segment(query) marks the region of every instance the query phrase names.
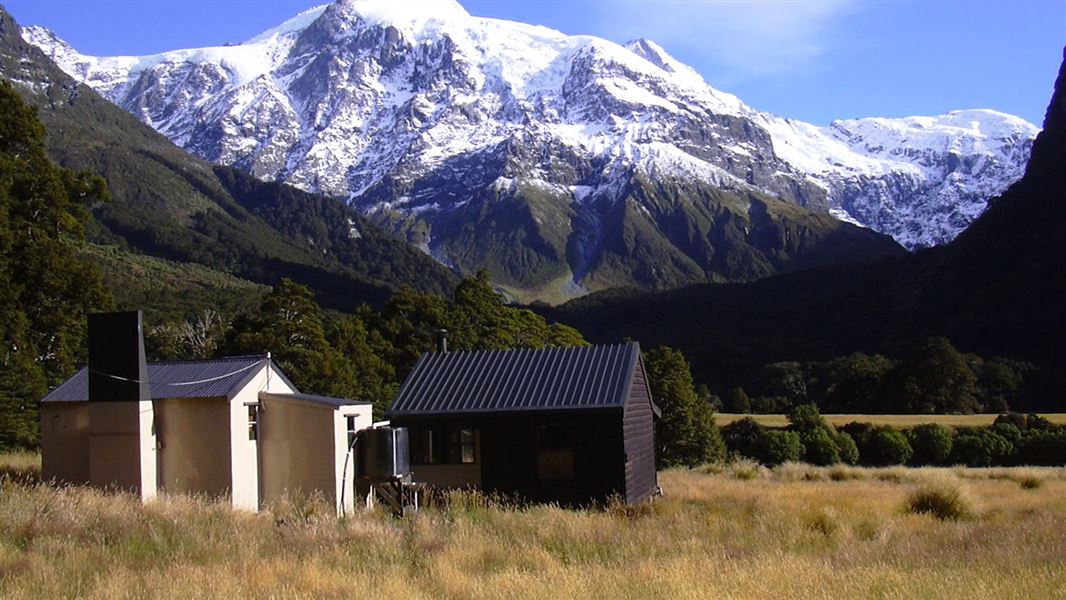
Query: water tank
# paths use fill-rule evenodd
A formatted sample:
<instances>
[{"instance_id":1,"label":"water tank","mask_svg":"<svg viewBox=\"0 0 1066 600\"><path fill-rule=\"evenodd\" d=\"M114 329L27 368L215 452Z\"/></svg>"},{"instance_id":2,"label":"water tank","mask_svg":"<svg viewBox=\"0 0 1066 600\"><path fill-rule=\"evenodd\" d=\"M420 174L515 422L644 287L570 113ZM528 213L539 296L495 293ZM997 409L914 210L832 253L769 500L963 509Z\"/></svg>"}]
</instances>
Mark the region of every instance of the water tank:
<instances>
[{"instance_id":1,"label":"water tank","mask_svg":"<svg viewBox=\"0 0 1066 600\"><path fill-rule=\"evenodd\" d=\"M390 480L402 477L409 473L409 441L407 428L386 426L360 430L357 434L355 472L358 479L380 481Z\"/></svg>"}]
</instances>

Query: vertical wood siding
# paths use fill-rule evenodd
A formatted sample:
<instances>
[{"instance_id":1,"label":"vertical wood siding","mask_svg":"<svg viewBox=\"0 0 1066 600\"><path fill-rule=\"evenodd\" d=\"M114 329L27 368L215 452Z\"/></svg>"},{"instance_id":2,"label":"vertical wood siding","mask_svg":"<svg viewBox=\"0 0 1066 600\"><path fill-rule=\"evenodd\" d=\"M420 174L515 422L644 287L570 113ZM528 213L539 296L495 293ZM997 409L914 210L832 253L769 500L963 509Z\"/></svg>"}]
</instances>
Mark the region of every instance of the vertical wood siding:
<instances>
[{"instance_id":1,"label":"vertical wood siding","mask_svg":"<svg viewBox=\"0 0 1066 600\"><path fill-rule=\"evenodd\" d=\"M626 458L625 463L626 501L630 504L638 504L648 499L657 488L657 476L655 464L654 417L651 406L651 399L642 362L638 360L627 399L623 420L624 445Z\"/></svg>"}]
</instances>

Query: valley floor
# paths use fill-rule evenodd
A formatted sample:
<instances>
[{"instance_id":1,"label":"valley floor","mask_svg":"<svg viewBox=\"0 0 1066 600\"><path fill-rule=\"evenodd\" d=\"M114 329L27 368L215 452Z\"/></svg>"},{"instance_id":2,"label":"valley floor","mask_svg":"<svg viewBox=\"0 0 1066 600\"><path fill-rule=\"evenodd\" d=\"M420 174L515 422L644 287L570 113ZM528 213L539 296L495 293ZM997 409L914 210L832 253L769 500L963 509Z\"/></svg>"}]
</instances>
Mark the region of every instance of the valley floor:
<instances>
[{"instance_id":1,"label":"valley floor","mask_svg":"<svg viewBox=\"0 0 1066 600\"><path fill-rule=\"evenodd\" d=\"M573 512L545 506L522 509L489 506L477 495L455 495L450 505L400 520L378 513L339 520L319 503L289 503L257 515L240 513L205 499L167 498L142 506L130 497L79 488L57 489L31 483L35 456L0 457L0 598L127 597L141 598L256 597L309 598L327 597L566 598L772 598L1049 598L1066 596L1066 469L874 469L788 465L769 470L748 463L662 472L659 479L666 496L643 508ZM961 493L955 502L971 515L958 520L943 520L906 510L909 496L927 487Z\"/></svg>"}]
</instances>

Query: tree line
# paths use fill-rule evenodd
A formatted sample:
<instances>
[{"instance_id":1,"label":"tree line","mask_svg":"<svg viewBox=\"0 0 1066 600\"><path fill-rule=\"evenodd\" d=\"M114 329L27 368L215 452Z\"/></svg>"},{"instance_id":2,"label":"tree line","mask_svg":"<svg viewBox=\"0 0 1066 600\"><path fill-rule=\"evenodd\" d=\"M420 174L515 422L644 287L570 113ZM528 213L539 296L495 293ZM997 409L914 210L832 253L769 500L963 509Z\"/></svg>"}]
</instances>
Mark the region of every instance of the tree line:
<instances>
[{"instance_id":1,"label":"tree line","mask_svg":"<svg viewBox=\"0 0 1066 600\"><path fill-rule=\"evenodd\" d=\"M529 310L509 306L492 286L485 271L460 281L451 299L432 293L403 289L392 295L379 310L365 304L350 314L322 310L307 287L284 279L267 294L258 310L229 319L208 310L192 321L165 323L147 329L146 347L151 359L194 359L225 355L263 354L268 352L299 389L309 393L372 401L376 419L381 417L419 356L437 349L440 335L446 332L449 348L458 351L581 346L588 345L579 332L565 325L549 323Z\"/></svg>"},{"instance_id":2,"label":"tree line","mask_svg":"<svg viewBox=\"0 0 1066 600\"><path fill-rule=\"evenodd\" d=\"M732 413L786 413L796 406L813 403L826 413L847 414L963 414L1034 410L1053 382L1047 380L1046 373L1031 363L1007 358L987 358L958 351L947 338L933 337L924 341L898 359L876 354L856 353L823 361L790 361L767 364L755 371L737 386L718 396L703 392L720 411Z\"/></svg>"},{"instance_id":3,"label":"tree line","mask_svg":"<svg viewBox=\"0 0 1066 600\"><path fill-rule=\"evenodd\" d=\"M940 424L930 423L903 429L855 422L836 428L824 420L814 404L797 406L788 414L789 426L782 428L767 428L748 416L722 428L722 436L729 455L753 459L770 466L792 461L800 461L818 465L844 464L870 466L939 466L962 465L973 467L1028 465L1056 466L1066 464L1066 427L1055 425L1037 414L1003 413L990 426L950 428Z\"/></svg>"}]
</instances>

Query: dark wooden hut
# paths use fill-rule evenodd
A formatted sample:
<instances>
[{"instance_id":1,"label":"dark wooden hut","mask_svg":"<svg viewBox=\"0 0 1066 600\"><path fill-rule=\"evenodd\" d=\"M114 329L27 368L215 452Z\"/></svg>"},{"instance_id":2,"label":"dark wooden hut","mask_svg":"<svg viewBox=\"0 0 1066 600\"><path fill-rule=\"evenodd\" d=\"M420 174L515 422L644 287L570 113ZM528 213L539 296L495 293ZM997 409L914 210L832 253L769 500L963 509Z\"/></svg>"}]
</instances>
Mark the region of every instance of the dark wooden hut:
<instances>
[{"instance_id":1,"label":"dark wooden hut","mask_svg":"<svg viewBox=\"0 0 1066 600\"><path fill-rule=\"evenodd\" d=\"M615 495L632 505L645 501L658 489L655 465L654 417L660 414L651 397L637 342L619 345L530 350L429 353L421 356L386 415L394 425L410 428L412 470L415 480L443 487L469 487L535 501L577 505L601 503Z\"/></svg>"}]
</instances>

